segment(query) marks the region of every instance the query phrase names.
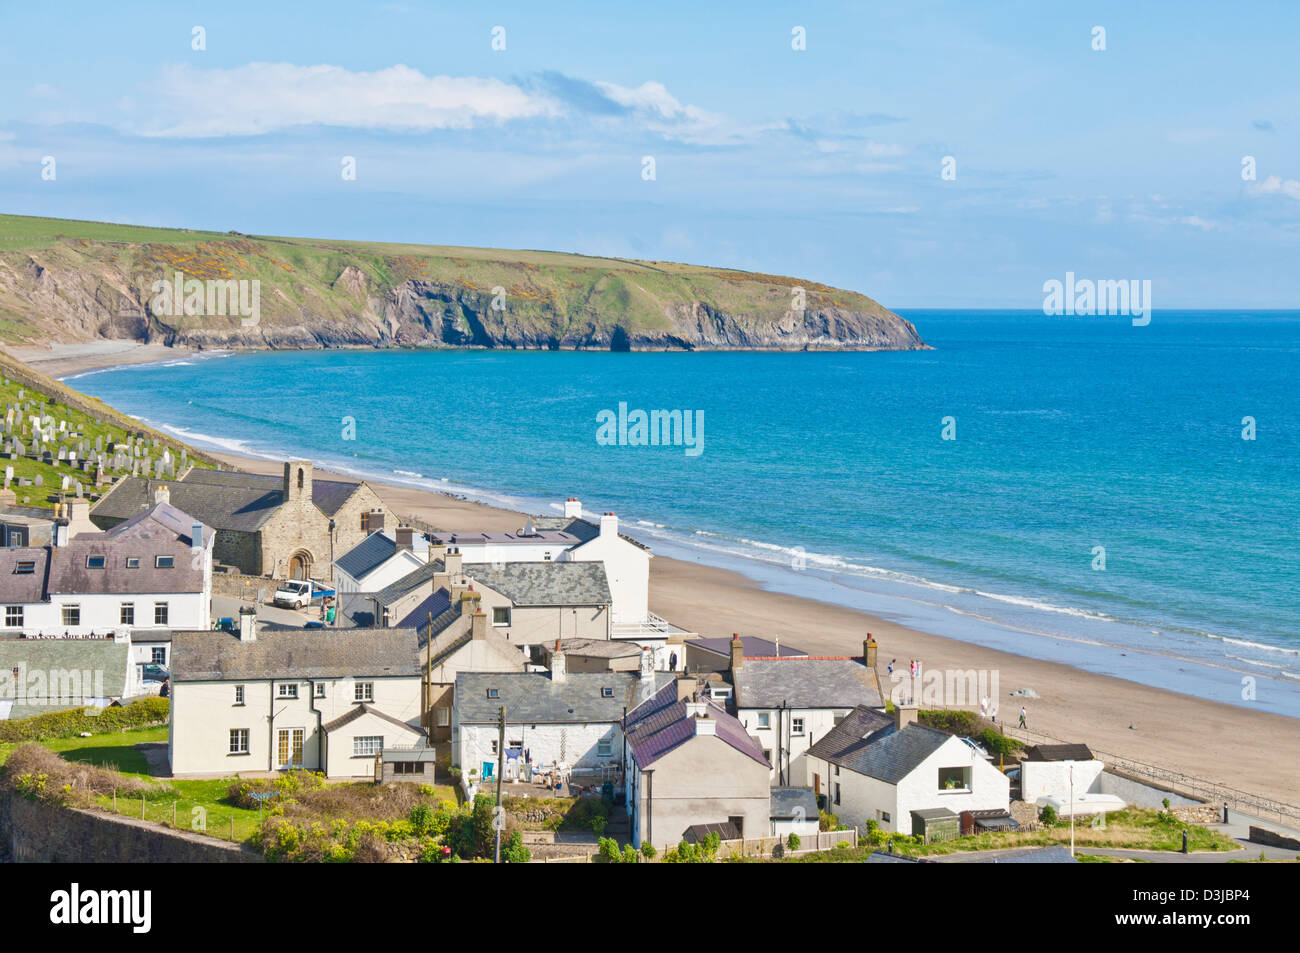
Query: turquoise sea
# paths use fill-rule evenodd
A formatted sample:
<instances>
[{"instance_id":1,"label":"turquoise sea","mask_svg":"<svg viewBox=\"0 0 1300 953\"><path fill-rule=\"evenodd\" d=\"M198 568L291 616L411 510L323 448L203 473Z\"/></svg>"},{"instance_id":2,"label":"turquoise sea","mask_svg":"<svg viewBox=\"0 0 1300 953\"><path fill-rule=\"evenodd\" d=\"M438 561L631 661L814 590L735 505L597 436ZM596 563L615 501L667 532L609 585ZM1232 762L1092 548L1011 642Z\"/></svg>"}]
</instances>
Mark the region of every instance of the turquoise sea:
<instances>
[{"instance_id":1,"label":"turquoise sea","mask_svg":"<svg viewBox=\"0 0 1300 953\"><path fill-rule=\"evenodd\" d=\"M1244 706L1300 717L1300 312L1157 312L1145 328L1122 317L1045 317L1041 312L908 311L931 351L900 353L637 353L474 351L321 351L224 355L81 374L71 384L131 414L210 446L259 455L303 455L362 474L410 482L541 512L572 495L591 512L617 511L628 531L669 555L740 569L771 587L867 609L921 629ZM597 440L598 414L673 409L703 415L702 447L610 445Z\"/></svg>"}]
</instances>

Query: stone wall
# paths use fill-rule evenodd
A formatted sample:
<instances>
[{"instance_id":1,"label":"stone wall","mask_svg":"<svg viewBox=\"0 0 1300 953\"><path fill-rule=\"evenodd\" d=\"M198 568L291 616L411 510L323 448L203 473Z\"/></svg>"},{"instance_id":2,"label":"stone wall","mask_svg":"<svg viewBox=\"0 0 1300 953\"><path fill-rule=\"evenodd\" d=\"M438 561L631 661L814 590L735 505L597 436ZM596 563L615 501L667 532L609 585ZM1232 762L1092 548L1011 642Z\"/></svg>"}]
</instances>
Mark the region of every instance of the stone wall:
<instances>
[{"instance_id":1,"label":"stone wall","mask_svg":"<svg viewBox=\"0 0 1300 953\"><path fill-rule=\"evenodd\" d=\"M272 597L277 586L275 581L262 576L214 572L212 578L212 591L214 595L234 598L252 604L259 604L258 596L259 591L264 593L267 600Z\"/></svg>"},{"instance_id":2,"label":"stone wall","mask_svg":"<svg viewBox=\"0 0 1300 953\"><path fill-rule=\"evenodd\" d=\"M330 580L330 561L347 552L367 536L361 529L361 513L385 508L379 497L366 483L360 485L334 515L335 527L332 549L329 527L330 518L316 506L312 499L313 467L308 461L288 462L287 499L261 528L259 570L278 579L288 576L290 559L296 554L305 554L310 563L310 577L321 580ZM390 516L386 526L391 527L396 519ZM298 485L299 470L302 476L302 487Z\"/></svg>"},{"instance_id":3,"label":"stone wall","mask_svg":"<svg viewBox=\"0 0 1300 953\"><path fill-rule=\"evenodd\" d=\"M251 849L187 831L177 831L139 820L101 812L61 807L7 792L0 792L0 843L15 862L130 863L262 863L263 857Z\"/></svg>"},{"instance_id":4,"label":"stone wall","mask_svg":"<svg viewBox=\"0 0 1300 953\"><path fill-rule=\"evenodd\" d=\"M1256 843L1293 850L1300 850L1300 839L1289 837L1268 829L1252 825L1249 829L1249 841Z\"/></svg>"}]
</instances>

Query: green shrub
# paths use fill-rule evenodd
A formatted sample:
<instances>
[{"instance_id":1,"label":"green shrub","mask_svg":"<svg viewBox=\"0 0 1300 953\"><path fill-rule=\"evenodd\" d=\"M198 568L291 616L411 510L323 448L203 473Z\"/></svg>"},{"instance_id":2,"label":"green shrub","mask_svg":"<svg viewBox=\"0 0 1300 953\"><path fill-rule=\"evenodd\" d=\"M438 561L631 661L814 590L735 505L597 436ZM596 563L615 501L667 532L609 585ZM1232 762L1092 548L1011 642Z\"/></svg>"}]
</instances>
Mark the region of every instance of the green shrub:
<instances>
[{"instance_id":1,"label":"green shrub","mask_svg":"<svg viewBox=\"0 0 1300 953\"><path fill-rule=\"evenodd\" d=\"M1059 818L1056 809L1049 804L1043 807L1039 814L1039 822L1048 827L1055 826L1058 822Z\"/></svg>"},{"instance_id":2,"label":"green shrub","mask_svg":"<svg viewBox=\"0 0 1300 953\"><path fill-rule=\"evenodd\" d=\"M838 830L840 825L839 816L824 810L819 812L819 830L824 831L829 831ZM874 823L872 820L867 823Z\"/></svg>"},{"instance_id":3,"label":"green shrub","mask_svg":"<svg viewBox=\"0 0 1300 953\"><path fill-rule=\"evenodd\" d=\"M796 851L800 848L801 840L797 834L792 832L789 835L786 842L787 849L791 851Z\"/></svg>"},{"instance_id":4,"label":"green shrub","mask_svg":"<svg viewBox=\"0 0 1300 953\"><path fill-rule=\"evenodd\" d=\"M653 860L657 853L656 849L649 841L644 841L641 846L641 852L644 857L649 860Z\"/></svg>"},{"instance_id":5,"label":"green shrub","mask_svg":"<svg viewBox=\"0 0 1300 953\"><path fill-rule=\"evenodd\" d=\"M84 733L101 734L165 724L169 716L169 700L165 698L151 697L125 705L105 708L80 708L55 711L14 721L0 721L0 744L76 737Z\"/></svg>"}]
</instances>

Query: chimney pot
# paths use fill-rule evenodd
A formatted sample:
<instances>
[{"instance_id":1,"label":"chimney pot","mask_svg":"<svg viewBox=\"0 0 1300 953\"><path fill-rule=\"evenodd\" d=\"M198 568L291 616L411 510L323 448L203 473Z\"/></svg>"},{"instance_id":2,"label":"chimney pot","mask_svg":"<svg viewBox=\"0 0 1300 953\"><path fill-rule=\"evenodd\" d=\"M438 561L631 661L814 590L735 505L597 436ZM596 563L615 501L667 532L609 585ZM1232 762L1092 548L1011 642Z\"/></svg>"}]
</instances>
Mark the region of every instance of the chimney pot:
<instances>
[{"instance_id":1,"label":"chimney pot","mask_svg":"<svg viewBox=\"0 0 1300 953\"><path fill-rule=\"evenodd\" d=\"M733 633L733 637L730 646L730 668L733 672L743 668L744 652L744 648L738 633Z\"/></svg>"},{"instance_id":2,"label":"chimney pot","mask_svg":"<svg viewBox=\"0 0 1300 953\"><path fill-rule=\"evenodd\" d=\"M256 628L256 608L245 605L240 607L239 614L239 641L244 642L255 642L257 637Z\"/></svg>"}]
</instances>

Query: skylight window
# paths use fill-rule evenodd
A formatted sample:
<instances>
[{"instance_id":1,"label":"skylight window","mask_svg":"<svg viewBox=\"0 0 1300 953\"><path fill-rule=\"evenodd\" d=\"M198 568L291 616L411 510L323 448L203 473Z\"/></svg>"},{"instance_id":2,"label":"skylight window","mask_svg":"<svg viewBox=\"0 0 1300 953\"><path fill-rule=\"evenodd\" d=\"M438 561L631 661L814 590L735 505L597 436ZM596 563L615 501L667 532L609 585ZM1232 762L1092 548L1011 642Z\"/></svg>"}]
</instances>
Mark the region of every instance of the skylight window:
<instances>
[{"instance_id":1,"label":"skylight window","mask_svg":"<svg viewBox=\"0 0 1300 953\"><path fill-rule=\"evenodd\" d=\"M21 575L34 574L35 568L35 561L20 561L15 564L13 572L15 574Z\"/></svg>"},{"instance_id":2,"label":"skylight window","mask_svg":"<svg viewBox=\"0 0 1300 953\"><path fill-rule=\"evenodd\" d=\"M101 555L102 556L87 556L86 563L86 567L90 569L101 569L105 568L105 557Z\"/></svg>"}]
</instances>

